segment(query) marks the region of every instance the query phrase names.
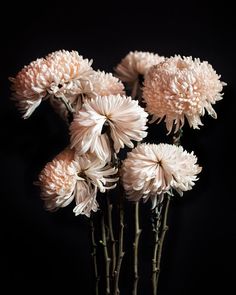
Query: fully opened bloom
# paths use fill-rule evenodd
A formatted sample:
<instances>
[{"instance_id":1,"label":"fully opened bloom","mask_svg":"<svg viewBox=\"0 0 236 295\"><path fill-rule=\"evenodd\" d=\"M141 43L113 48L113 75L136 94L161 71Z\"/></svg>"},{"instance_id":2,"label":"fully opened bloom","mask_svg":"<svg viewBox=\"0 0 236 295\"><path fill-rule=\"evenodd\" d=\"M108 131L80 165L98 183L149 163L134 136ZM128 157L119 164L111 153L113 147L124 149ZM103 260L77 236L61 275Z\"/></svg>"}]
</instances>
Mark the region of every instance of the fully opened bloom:
<instances>
[{"instance_id":1,"label":"fully opened bloom","mask_svg":"<svg viewBox=\"0 0 236 295\"><path fill-rule=\"evenodd\" d=\"M26 66L17 74L15 78L9 78L12 83L12 87L14 98L20 111L23 112L23 117L28 118L34 111L41 102L43 97L47 96L47 90L49 89L51 81L51 77L50 72L48 68L46 60L44 58L40 58L35 61L31 62L28 66Z\"/></svg>"},{"instance_id":2,"label":"fully opened bloom","mask_svg":"<svg viewBox=\"0 0 236 295\"><path fill-rule=\"evenodd\" d=\"M126 145L132 148L133 144L131 140L137 141L141 141L147 134L146 130L147 114L138 104L138 102L131 99L132 98L118 95L111 95L102 97L100 96L90 100L86 100L78 114L75 115L74 120L71 124L70 128L71 134L71 146L76 148L78 153L81 155L88 151L93 152L102 160L106 160L110 158L111 154L111 149L114 148L115 152L118 153L120 149ZM113 146L112 148L110 145L109 135L113 142Z\"/></svg>"},{"instance_id":3,"label":"fully opened bloom","mask_svg":"<svg viewBox=\"0 0 236 295\"><path fill-rule=\"evenodd\" d=\"M153 121L158 120L159 123L164 118L167 129L170 133L175 124L175 132L184 125L185 118L187 119L190 126L198 129L202 123L200 117L204 115L206 110L213 118L217 117L216 113L211 105L222 98L222 94L221 92L225 83L221 82L220 78L209 63L205 61L201 63L199 59L192 59L192 57L184 57L176 56L167 59L163 62L151 68L145 78L143 92L144 99L147 105L146 109L153 117Z\"/></svg>"},{"instance_id":4,"label":"fully opened bloom","mask_svg":"<svg viewBox=\"0 0 236 295\"><path fill-rule=\"evenodd\" d=\"M154 208L158 197L162 197L164 193L170 193L171 188L175 190L181 195L186 191L191 190L197 179L197 174L200 173L201 169L197 163L197 157L192 153L185 152L182 147L168 144L140 144L128 154L122 165L121 176L122 181L129 200L133 201L137 201L141 199L147 200L151 197Z\"/></svg>"},{"instance_id":5,"label":"fully opened bloom","mask_svg":"<svg viewBox=\"0 0 236 295\"><path fill-rule=\"evenodd\" d=\"M90 211L97 211L98 205L96 199L97 191L105 192L107 189L111 189L115 187L115 183L118 179L112 176L117 173L117 169L110 166L98 159L95 155L87 154L80 156L76 155L75 151L71 149L66 149L53 159L53 161L48 163L39 175L39 181L38 183L41 189L41 195L45 202L45 205L48 210L55 210L60 207L64 207L71 203L73 199L75 199L76 205L73 211L76 215L83 214L90 216Z\"/></svg>"},{"instance_id":6,"label":"fully opened bloom","mask_svg":"<svg viewBox=\"0 0 236 295\"><path fill-rule=\"evenodd\" d=\"M91 65L92 61L85 59L75 51L60 50L52 53L45 57L32 62L27 66L26 66L17 74L15 78L11 78L13 94L20 110L23 112L23 117L28 118L34 111L43 99L50 97L62 98L66 100L71 104L75 103L79 94L83 93L86 84L88 84L89 78L93 72Z\"/></svg>"}]
</instances>

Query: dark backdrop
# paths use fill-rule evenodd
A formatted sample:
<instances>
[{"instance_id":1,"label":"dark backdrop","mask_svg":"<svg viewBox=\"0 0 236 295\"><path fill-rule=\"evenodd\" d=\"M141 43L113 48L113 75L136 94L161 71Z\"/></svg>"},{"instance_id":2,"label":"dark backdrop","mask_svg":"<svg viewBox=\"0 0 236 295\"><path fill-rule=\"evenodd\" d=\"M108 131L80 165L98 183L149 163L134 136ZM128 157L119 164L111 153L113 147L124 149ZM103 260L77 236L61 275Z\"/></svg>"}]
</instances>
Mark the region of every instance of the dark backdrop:
<instances>
[{"instance_id":1,"label":"dark backdrop","mask_svg":"<svg viewBox=\"0 0 236 295\"><path fill-rule=\"evenodd\" d=\"M159 290L159 295L182 294L214 294L218 291L228 295L230 288L234 289L235 271L235 194L233 190L235 170L234 160L235 114L235 53L233 22L235 17L232 8L225 2L220 4L197 1L177 1L165 3L155 1L155 5L146 1L129 4L117 1L111 1L107 3L77 2L66 1L61 3L50 3L36 2L29 4L8 3L7 7L2 10L1 25L1 47L3 51L1 63L1 105L0 109L1 147L1 205L2 227L1 234L3 247L1 263L5 281L18 282L15 286L34 284L34 289L48 285L57 288L65 285L76 290L76 294L94 294L92 290L92 269L90 261L90 245L89 222L86 217L73 217L72 205L53 214L45 211L37 189L32 185L44 164L67 145L66 126L45 103L27 121L21 118L13 103L9 100L10 94L8 77L13 76L25 65L37 58L59 49L76 50L85 57L94 59L93 68L109 71L131 50L153 51L165 56L170 56L175 54L190 55L209 61L228 85L225 89L224 99L215 106L218 116L217 120L207 117L203 118L204 126L199 130L191 130L185 126L183 144L188 151L195 150L203 169L199 181L191 192L171 203L169 218L170 229L167 235L163 256ZM149 294L150 282L148 277L150 250L146 248L144 243L148 236L144 234L141 239L142 264L141 271L143 275L140 282L139 294ZM121 288L121 295L130 294L130 263L124 263L122 273L125 283ZM160 127L151 128L149 139L158 141L158 131ZM148 225L147 206L142 209L143 228Z\"/></svg>"}]
</instances>

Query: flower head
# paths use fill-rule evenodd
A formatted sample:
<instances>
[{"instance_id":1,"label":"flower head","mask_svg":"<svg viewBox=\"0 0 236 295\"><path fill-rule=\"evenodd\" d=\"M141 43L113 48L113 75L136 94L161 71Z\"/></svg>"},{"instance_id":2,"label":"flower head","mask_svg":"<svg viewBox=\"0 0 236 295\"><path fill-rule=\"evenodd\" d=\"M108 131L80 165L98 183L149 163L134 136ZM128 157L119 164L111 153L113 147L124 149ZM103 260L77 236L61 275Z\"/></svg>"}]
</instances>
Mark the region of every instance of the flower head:
<instances>
[{"instance_id":1,"label":"flower head","mask_svg":"<svg viewBox=\"0 0 236 295\"><path fill-rule=\"evenodd\" d=\"M68 52L70 51L60 50L62 51L57 51L50 54L44 58L37 59L26 66L17 74L16 78L11 78L13 94L20 110L24 113L22 117L28 118L34 111L43 99L50 97L63 98L67 100L71 104L75 103L79 94L83 92L84 87L93 71L91 67L92 61L85 59L75 51ZM59 105L55 103L54 105Z\"/></svg>"},{"instance_id":2,"label":"flower head","mask_svg":"<svg viewBox=\"0 0 236 295\"><path fill-rule=\"evenodd\" d=\"M158 55L153 53L147 52L136 51L134 52L129 52L122 60L120 64L118 64L115 70L117 74L117 75L121 80L122 81L127 83L131 85L131 86L137 81L138 81L140 75L144 76L146 74L150 67L164 61L164 57Z\"/></svg>"},{"instance_id":3,"label":"flower head","mask_svg":"<svg viewBox=\"0 0 236 295\"><path fill-rule=\"evenodd\" d=\"M47 62L51 73L52 79L49 92L57 97L61 97L63 95L69 99L72 103L78 94L83 93L84 81L88 81L93 72L91 65L93 62L83 58L77 51L72 51L60 50L49 54L46 58Z\"/></svg>"},{"instance_id":4,"label":"flower head","mask_svg":"<svg viewBox=\"0 0 236 295\"><path fill-rule=\"evenodd\" d=\"M77 180L77 171L76 164L74 160L74 151L70 149L65 149L50 162L46 164L45 168L40 172L38 185L39 183L41 190L41 195L45 202L45 205L48 210L54 210L59 207L63 207L66 206L73 200L75 192L75 188Z\"/></svg>"},{"instance_id":5,"label":"flower head","mask_svg":"<svg viewBox=\"0 0 236 295\"><path fill-rule=\"evenodd\" d=\"M18 107L20 111L24 113L23 116L24 118L28 118L33 112L41 102L43 97L45 97L50 86L51 80L50 72L48 68L46 60L44 58L40 58L35 61L31 62L28 66L26 66L17 74L15 78L9 78L12 83L12 87L14 98L17 102Z\"/></svg>"},{"instance_id":6,"label":"flower head","mask_svg":"<svg viewBox=\"0 0 236 295\"><path fill-rule=\"evenodd\" d=\"M117 169L108 165L104 162L100 161L95 155L90 154L86 154L82 156L78 156L73 149L66 149L54 158L52 162L48 163L39 175L39 182L37 183L41 188L41 195L45 202L45 205L48 210L55 210L60 207L64 207L71 203L74 198L75 198L76 205L73 211L76 215L83 214L89 217L91 211L97 211L98 205L96 199L97 191L105 192L107 189L111 189L115 187L115 183L118 179L112 176L117 173Z\"/></svg>"},{"instance_id":7,"label":"flower head","mask_svg":"<svg viewBox=\"0 0 236 295\"><path fill-rule=\"evenodd\" d=\"M197 128L202 124L200 117L204 115L206 110L212 117L216 118L216 113L212 107L215 102L223 98L221 91L226 84L220 81L220 76L218 76L210 64L205 61L201 63L199 59L192 59L192 57L184 57L176 56L167 59L163 62L151 68L145 78L143 92L143 96L147 106L146 110L153 116L153 121L159 119L158 123L164 118L168 132L170 132L175 124L175 132L182 127L186 117L190 126L190 127Z\"/></svg>"},{"instance_id":8,"label":"flower head","mask_svg":"<svg viewBox=\"0 0 236 295\"><path fill-rule=\"evenodd\" d=\"M106 160L110 158L111 154L111 148L114 148L115 152L118 153L120 149L126 145L133 148L133 144L131 140L140 141L147 135L146 129L147 113L139 106L137 101L132 100L131 97L127 97L118 95L111 95L102 97L99 96L94 99L86 100L78 114L75 115L74 120L71 124L70 128L71 134L71 146L76 148L79 155L81 155L88 151L93 152L102 160ZM110 146L109 135L113 142L113 147Z\"/></svg>"},{"instance_id":9,"label":"flower head","mask_svg":"<svg viewBox=\"0 0 236 295\"><path fill-rule=\"evenodd\" d=\"M186 191L191 190L194 182L198 179L196 175L201 172L201 168L196 164L197 158L194 154L184 151L182 147L168 144L140 144L128 154L127 158L123 162L121 173L121 178L129 200L137 201L142 198L146 200L151 198L153 202L153 207L155 207L158 196L162 197L164 193L168 192L172 189L176 190L181 196L185 190Z\"/></svg>"},{"instance_id":10,"label":"flower head","mask_svg":"<svg viewBox=\"0 0 236 295\"><path fill-rule=\"evenodd\" d=\"M92 85L93 97L99 96L118 95L118 94L123 95L124 93L124 86L120 80L112 75L111 73L106 73L103 71L94 71L94 72L90 79L91 85Z\"/></svg>"}]
</instances>

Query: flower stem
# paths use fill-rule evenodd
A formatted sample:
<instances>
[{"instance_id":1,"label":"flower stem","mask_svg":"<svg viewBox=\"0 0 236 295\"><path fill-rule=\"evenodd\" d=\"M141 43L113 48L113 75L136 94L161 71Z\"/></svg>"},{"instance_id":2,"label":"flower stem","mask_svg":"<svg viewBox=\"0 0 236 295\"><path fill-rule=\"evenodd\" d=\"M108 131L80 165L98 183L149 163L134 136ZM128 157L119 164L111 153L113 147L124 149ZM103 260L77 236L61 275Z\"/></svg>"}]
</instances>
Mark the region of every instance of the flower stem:
<instances>
[{"instance_id":1,"label":"flower stem","mask_svg":"<svg viewBox=\"0 0 236 295\"><path fill-rule=\"evenodd\" d=\"M107 203L108 221L109 233L111 245L112 251L112 278L114 278L116 263L116 248L113 230L112 217L112 212L113 206L110 202L109 196L107 193L106 197Z\"/></svg>"},{"instance_id":2,"label":"flower stem","mask_svg":"<svg viewBox=\"0 0 236 295\"><path fill-rule=\"evenodd\" d=\"M161 217L163 205L163 201L159 201L152 213L152 224L154 236L154 245L152 263L152 279L153 291L153 295L156 295L157 289L157 261L159 242L160 242L159 238L161 222Z\"/></svg>"},{"instance_id":3,"label":"flower stem","mask_svg":"<svg viewBox=\"0 0 236 295\"><path fill-rule=\"evenodd\" d=\"M59 98L65 106L68 112L72 114L75 112L69 101L64 97L64 95L60 96Z\"/></svg>"},{"instance_id":4,"label":"flower stem","mask_svg":"<svg viewBox=\"0 0 236 295\"><path fill-rule=\"evenodd\" d=\"M93 258L94 269L95 283L95 294L98 295L99 293L98 289L99 279L98 273L97 260L97 246L95 240L95 232L94 223L92 217L90 219L91 231L91 235L93 250L91 254Z\"/></svg>"},{"instance_id":5,"label":"flower stem","mask_svg":"<svg viewBox=\"0 0 236 295\"><path fill-rule=\"evenodd\" d=\"M134 254L134 278L133 293L131 294L136 295L137 295L137 289L139 277L138 270L138 257L139 241L141 230L139 226L139 202L136 202L135 205L135 238L133 246Z\"/></svg>"},{"instance_id":6,"label":"flower stem","mask_svg":"<svg viewBox=\"0 0 236 295\"><path fill-rule=\"evenodd\" d=\"M114 281L114 295L119 295L120 293L118 284L119 282L120 271L123 258L125 253L123 249L124 230L124 212L123 203L123 199L122 197L120 201L119 212L119 237L118 254L117 265L116 265Z\"/></svg>"},{"instance_id":7,"label":"flower stem","mask_svg":"<svg viewBox=\"0 0 236 295\"><path fill-rule=\"evenodd\" d=\"M156 282L156 289L158 286L160 270L161 257L163 248L163 245L166 233L168 229L167 221L168 211L171 198L168 194L164 210L164 215L162 228L160 240L159 244L159 248L157 260L157 265Z\"/></svg>"},{"instance_id":8,"label":"flower stem","mask_svg":"<svg viewBox=\"0 0 236 295\"><path fill-rule=\"evenodd\" d=\"M101 224L102 222L102 243L104 250L105 265L106 279L106 295L109 295L110 293L110 264L111 260L108 253L107 244L106 230L105 226L104 215L102 215Z\"/></svg>"}]
</instances>

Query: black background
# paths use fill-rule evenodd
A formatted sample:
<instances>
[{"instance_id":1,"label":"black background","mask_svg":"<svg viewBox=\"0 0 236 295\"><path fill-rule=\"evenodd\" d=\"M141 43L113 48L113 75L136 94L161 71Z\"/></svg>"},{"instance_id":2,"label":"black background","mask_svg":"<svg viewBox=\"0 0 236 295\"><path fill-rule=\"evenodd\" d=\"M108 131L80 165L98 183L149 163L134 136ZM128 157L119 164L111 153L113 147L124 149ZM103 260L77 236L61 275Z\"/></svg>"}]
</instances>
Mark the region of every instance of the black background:
<instances>
[{"instance_id":1,"label":"black background","mask_svg":"<svg viewBox=\"0 0 236 295\"><path fill-rule=\"evenodd\" d=\"M186 193L184 197L172 202L169 217L170 230L167 235L163 256L159 290L159 295L180 294L214 294L218 291L227 295L231 288L235 289L235 201L234 185L235 167L234 145L235 129L235 33L233 29L234 15L233 10L225 1L219 4L215 3L196 1L155 2L125 3L118 1L109 1L108 3L76 2L67 1L63 3L50 3L37 2L29 4L8 3L8 7L2 10L1 25L1 47L3 51L1 63L1 105L0 109L1 151L1 204L2 228L1 233L3 249L1 263L4 281L19 282L14 286L29 286L31 281L36 288L50 286L56 288L66 286L75 290L77 294L93 294L92 281L92 268L90 258L90 243L89 222L86 217L73 217L72 205L53 214L45 211L37 189L32 185L43 166L67 144L66 127L48 105L44 104L27 121L21 118L12 101L9 100L10 94L8 77L13 76L25 65L37 58L59 49L78 50L82 56L94 59L93 68L109 71L131 50L153 51L165 56L177 54L196 57L210 62L228 85L224 90L224 99L216 104L217 120L207 117L203 118L204 126L199 130L193 130L185 126L183 144L188 151L194 150L203 169L199 181L191 192ZM141 238L141 270L142 276L138 294L150 294L149 265L150 249L144 245L149 237L145 232ZM121 295L130 294L130 265L127 261L123 266L122 273L124 283L121 287ZM158 142L162 129L156 126L150 129L149 141ZM143 228L148 228L148 208L144 206L142 210Z\"/></svg>"}]
</instances>

